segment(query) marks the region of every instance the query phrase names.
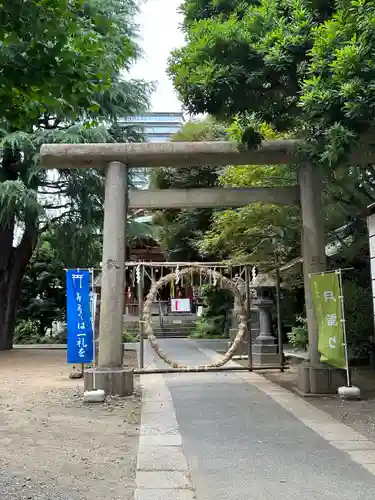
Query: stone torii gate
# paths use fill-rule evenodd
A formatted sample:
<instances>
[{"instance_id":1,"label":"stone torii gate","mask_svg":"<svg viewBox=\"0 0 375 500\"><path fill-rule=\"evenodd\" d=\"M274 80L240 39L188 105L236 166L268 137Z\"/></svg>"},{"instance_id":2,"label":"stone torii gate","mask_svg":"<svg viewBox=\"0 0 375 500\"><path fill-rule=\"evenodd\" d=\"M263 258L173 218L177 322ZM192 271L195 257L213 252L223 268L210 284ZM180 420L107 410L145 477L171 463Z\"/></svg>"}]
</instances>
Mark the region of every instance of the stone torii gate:
<instances>
[{"instance_id":1,"label":"stone torii gate","mask_svg":"<svg viewBox=\"0 0 375 500\"><path fill-rule=\"evenodd\" d=\"M302 216L302 250L309 346L309 363L302 367L299 378L299 388L306 393L321 394L336 392L337 387L343 384L343 380L337 370L321 364L318 349L318 332L308 274L325 271L326 267L324 232L324 223L322 215L322 186L319 174L313 165L308 164L299 166L298 185L284 188L247 188L171 189L166 192L162 190L128 191L130 199L126 200L127 187L127 167L170 167L206 165L218 166L237 165L264 165L299 164L295 154L296 140L278 140L265 142L256 150L240 151L234 142L188 142L96 144L44 144L41 149L42 168L51 169L99 168L106 169L103 238L101 316L100 314L98 367L95 372L96 388L103 389L108 394L126 395L133 391L133 373L122 366L122 344L125 230L124 218L127 205L131 209L238 207L254 202L262 202L280 204L300 204ZM355 154L352 161L359 163Z\"/></svg>"}]
</instances>

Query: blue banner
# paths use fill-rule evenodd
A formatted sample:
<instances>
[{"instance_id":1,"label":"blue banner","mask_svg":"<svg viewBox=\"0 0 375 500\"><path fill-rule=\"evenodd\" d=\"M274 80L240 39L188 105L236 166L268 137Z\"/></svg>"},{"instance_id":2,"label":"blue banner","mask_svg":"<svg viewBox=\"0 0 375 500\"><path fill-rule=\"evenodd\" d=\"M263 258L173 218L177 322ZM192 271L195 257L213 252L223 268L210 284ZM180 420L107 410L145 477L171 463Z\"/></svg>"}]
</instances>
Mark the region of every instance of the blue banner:
<instances>
[{"instance_id":1,"label":"blue banner","mask_svg":"<svg viewBox=\"0 0 375 500\"><path fill-rule=\"evenodd\" d=\"M67 302L67 362L71 364L79 363L84 364L93 362L94 358L94 344L90 302L90 279L91 273L87 270L66 270Z\"/></svg>"}]
</instances>

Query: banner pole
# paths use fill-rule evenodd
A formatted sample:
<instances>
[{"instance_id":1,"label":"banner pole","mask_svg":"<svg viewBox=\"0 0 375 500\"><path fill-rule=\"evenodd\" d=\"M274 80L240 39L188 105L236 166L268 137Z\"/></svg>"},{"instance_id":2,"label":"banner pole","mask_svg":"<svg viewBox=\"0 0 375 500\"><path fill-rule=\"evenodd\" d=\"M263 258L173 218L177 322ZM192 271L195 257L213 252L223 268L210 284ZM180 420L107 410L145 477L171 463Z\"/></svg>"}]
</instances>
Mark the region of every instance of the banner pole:
<instances>
[{"instance_id":1,"label":"banner pole","mask_svg":"<svg viewBox=\"0 0 375 500\"><path fill-rule=\"evenodd\" d=\"M144 271L145 273L144 265L140 265L140 275L138 278L138 292L139 326L139 331L140 353L140 369L144 368L144 325L143 321L144 296L143 298L144 290ZM152 287L152 282L151 285Z\"/></svg>"},{"instance_id":2,"label":"banner pole","mask_svg":"<svg viewBox=\"0 0 375 500\"><path fill-rule=\"evenodd\" d=\"M95 328L95 281L94 268L91 268L91 295L92 300L91 304L92 324L93 346L93 390L96 390L96 380L95 373L97 357L96 355L97 351L96 337Z\"/></svg>"},{"instance_id":3,"label":"banner pole","mask_svg":"<svg viewBox=\"0 0 375 500\"><path fill-rule=\"evenodd\" d=\"M248 370L251 372L253 368L252 363L252 342L251 319L251 289L250 287L251 275L249 266L247 265L245 268L245 273L246 295L246 301L247 319L247 323L248 355Z\"/></svg>"},{"instance_id":4,"label":"banner pole","mask_svg":"<svg viewBox=\"0 0 375 500\"><path fill-rule=\"evenodd\" d=\"M345 356L346 365L347 385L349 387L351 387L351 382L349 365L348 350L347 342L346 327L345 313L344 302L343 287L342 272L342 268L336 271L339 277L340 295L341 312L342 320L341 318L344 344Z\"/></svg>"},{"instance_id":5,"label":"banner pole","mask_svg":"<svg viewBox=\"0 0 375 500\"><path fill-rule=\"evenodd\" d=\"M276 268L276 298L277 320L277 325L278 339L279 347L280 367L280 371L284 373L284 358L283 341L282 324L281 301L281 287L280 268Z\"/></svg>"},{"instance_id":6,"label":"banner pole","mask_svg":"<svg viewBox=\"0 0 375 500\"><path fill-rule=\"evenodd\" d=\"M94 303L94 296L95 292L94 288L94 269L92 268L90 269L91 275L91 313L92 319L91 317L92 323L93 337L95 341L95 321L94 314L95 316ZM95 349L94 351L93 362L95 361Z\"/></svg>"}]
</instances>

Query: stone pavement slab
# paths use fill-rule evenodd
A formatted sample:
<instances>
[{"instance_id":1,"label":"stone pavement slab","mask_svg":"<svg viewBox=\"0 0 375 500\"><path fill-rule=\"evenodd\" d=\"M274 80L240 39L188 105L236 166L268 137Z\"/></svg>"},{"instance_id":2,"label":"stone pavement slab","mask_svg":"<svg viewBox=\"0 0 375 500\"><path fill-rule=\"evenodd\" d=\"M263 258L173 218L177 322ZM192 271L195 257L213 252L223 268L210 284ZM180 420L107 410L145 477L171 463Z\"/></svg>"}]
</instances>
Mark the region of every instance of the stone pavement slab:
<instances>
[{"instance_id":1,"label":"stone pavement slab","mask_svg":"<svg viewBox=\"0 0 375 500\"><path fill-rule=\"evenodd\" d=\"M195 498L193 491L189 490L185 490L153 489L141 489L135 491L135 500L194 500Z\"/></svg>"},{"instance_id":2,"label":"stone pavement slab","mask_svg":"<svg viewBox=\"0 0 375 500\"><path fill-rule=\"evenodd\" d=\"M174 470L181 471L187 471L188 469L186 461L181 446L149 446L146 444L139 446L138 457L138 468L141 470L151 470L174 471Z\"/></svg>"},{"instance_id":3,"label":"stone pavement slab","mask_svg":"<svg viewBox=\"0 0 375 500\"><path fill-rule=\"evenodd\" d=\"M142 409L140 435L137 463L135 500L194 500L195 496L184 452L171 396L163 376L152 374L141 377L142 393Z\"/></svg>"},{"instance_id":4,"label":"stone pavement slab","mask_svg":"<svg viewBox=\"0 0 375 500\"><path fill-rule=\"evenodd\" d=\"M139 446L182 446L182 439L180 433L176 434L168 434L146 435L140 435Z\"/></svg>"},{"instance_id":5,"label":"stone pavement slab","mask_svg":"<svg viewBox=\"0 0 375 500\"><path fill-rule=\"evenodd\" d=\"M191 482L186 472L174 471L145 471L137 470L136 477L136 484L139 489L151 489L155 490L162 489L174 490L185 489L191 489Z\"/></svg>"}]
</instances>

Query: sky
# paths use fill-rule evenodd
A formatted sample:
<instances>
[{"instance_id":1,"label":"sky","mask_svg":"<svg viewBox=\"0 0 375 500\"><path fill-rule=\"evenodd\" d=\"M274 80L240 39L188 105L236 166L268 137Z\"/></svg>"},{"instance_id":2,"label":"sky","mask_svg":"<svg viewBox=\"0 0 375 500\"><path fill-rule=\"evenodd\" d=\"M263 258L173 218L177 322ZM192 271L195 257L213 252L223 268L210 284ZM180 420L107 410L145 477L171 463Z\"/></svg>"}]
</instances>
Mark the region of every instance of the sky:
<instances>
[{"instance_id":1,"label":"sky","mask_svg":"<svg viewBox=\"0 0 375 500\"><path fill-rule=\"evenodd\" d=\"M179 29L179 27L182 22L182 16L177 13L177 9L183 0L146 0L141 7L141 11L137 21L140 26L140 44L144 52L144 57L135 64L130 73L131 78L137 78L156 82L157 88L152 97L151 111L181 111L181 105L173 88L173 86L166 73L167 64L167 60L171 51L175 48L183 45L183 35Z\"/></svg>"}]
</instances>

